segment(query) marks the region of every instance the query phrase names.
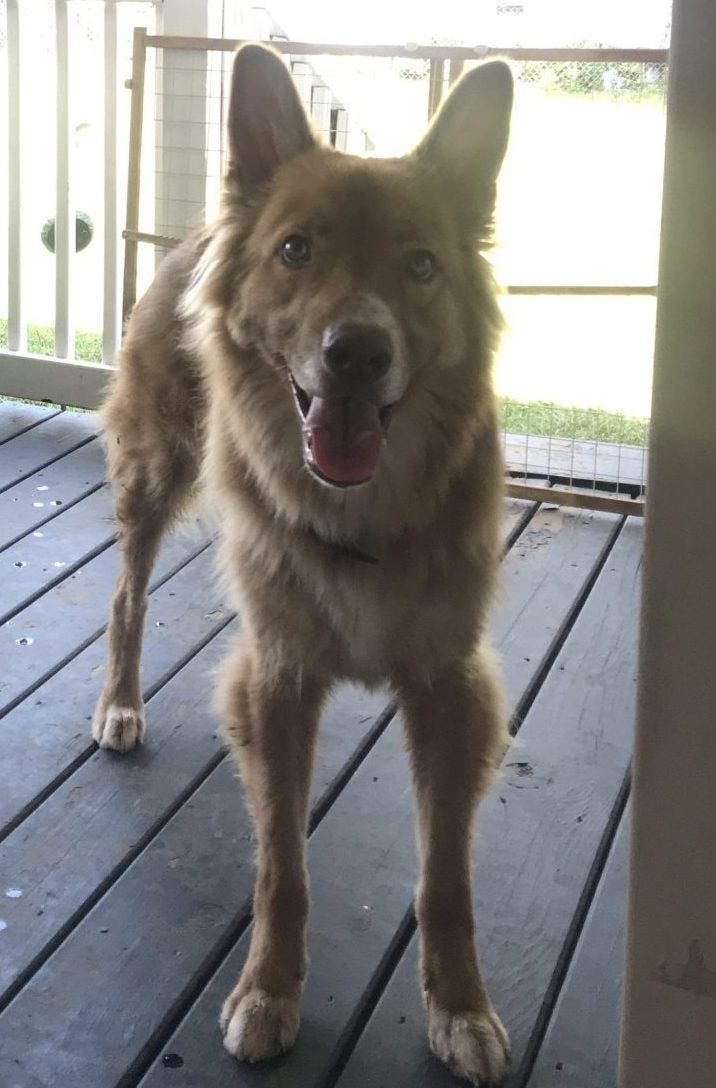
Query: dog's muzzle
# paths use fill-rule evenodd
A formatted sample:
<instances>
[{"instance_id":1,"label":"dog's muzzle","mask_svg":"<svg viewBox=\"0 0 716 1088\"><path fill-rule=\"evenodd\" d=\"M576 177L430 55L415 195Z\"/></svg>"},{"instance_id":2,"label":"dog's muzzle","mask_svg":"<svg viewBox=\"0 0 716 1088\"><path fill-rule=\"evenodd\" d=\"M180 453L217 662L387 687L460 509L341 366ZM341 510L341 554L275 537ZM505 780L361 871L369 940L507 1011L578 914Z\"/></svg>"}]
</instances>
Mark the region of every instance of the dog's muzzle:
<instances>
[{"instance_id":1,"label":"dog's muzzle","mask_svg":"<svg viewBox=\"0 0 716 1088\"><path fill-rule=\"evenodd\" d=\"M381 451L394 405L382 404L381 387L393 361L392 340L382 328L372 325L345 324L329 326L322 335L318 390L313 396L291 377L296 404L301 418L305 459L308 466L323 482L341 487L350 487L369 482L377 470Z\"/></svg>"}]
</instances>

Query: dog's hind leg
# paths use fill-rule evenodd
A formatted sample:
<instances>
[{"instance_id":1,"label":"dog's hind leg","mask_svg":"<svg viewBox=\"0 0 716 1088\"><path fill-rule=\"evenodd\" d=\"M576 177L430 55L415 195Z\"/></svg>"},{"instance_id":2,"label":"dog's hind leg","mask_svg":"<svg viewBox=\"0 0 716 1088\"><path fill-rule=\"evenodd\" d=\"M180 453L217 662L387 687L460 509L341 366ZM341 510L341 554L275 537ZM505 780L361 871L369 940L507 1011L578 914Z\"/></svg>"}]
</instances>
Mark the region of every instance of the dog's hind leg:
<instances>
[{"instance_id":1,"label":"dog's hind leg","mask_svg":"<svg viewBox=\"0 0 716 1088\"><path fill-rule=\"evenodd\" d=\"M128 751L143 739L145 725L139 676L140 658L147 601L147 586L155 558L165 530L181 511L190 494L198 472L198 442L177 442L164 418L163 427L151 418L151 405L143 407L140 394L129 398L127 389L110 397L105 413L110 476L115 486L115 510L118 523L122 565L111 604L108 634L108 653L104 685L93 717L92 734L100 747Z\"/></svg>"},{"instance_id":2,"label":"dog's hind leg","mask_svg":"<svg viewBox=\"0 0 716 1088\"><path fill-rule=\"evenodd\" d=\"M225 1002L221 1017L226 1049L239 1059L254 1062L273 1058L293 1045L299 1026L299 1001L307 965L305 932L308 910L308 891L305 857L309 784L319 717L326 686L322 681L291 675L272 676L249 644L228 665L222 690L225 734L237 758L255 826L257 845L257 873L254 898L254 924L249 954L238 983Z\"/></svg>"},{"instance_id":3,"label":"dog's hind leg","mask_svg":"<svg viewBox=\"0 0 716 1088\"><path fill-rule=\"evenodd\" d=\"M501 1083L508 1069L508 1038L483 986L475 952L470 865L471 825L475 806L493 778L506 736L500 685L490 657L481 651L474 660L455 668L428 684L403 678L398 684L403 710L417 798L418 833L422 871L416 901L421 943L421 967L431 1049L455 1074L483 1087Z\"/></svg>"}]
</instances>

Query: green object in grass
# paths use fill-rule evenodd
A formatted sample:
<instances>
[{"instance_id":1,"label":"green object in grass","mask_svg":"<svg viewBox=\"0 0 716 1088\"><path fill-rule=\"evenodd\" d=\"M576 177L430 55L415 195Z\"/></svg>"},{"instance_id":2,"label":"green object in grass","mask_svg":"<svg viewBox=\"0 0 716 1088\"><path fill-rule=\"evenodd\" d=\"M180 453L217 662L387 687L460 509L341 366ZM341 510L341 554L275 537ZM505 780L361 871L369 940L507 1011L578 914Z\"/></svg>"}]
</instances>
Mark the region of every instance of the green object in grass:
<instances>
[{"instance_id":1,"label":"green object in grass","mask_svg":"<svg viewBox=\"0 0 716 1088\"><path fill-rule=\"evenodd\" d=\"M91 218L87 213L79 211L75 217L75 251L79 252L86 248L92 240L94 233L94 226ZM55 254L55 219L51 218L44 223L41 230L41 239L43 244L51 253Z\"/></svg>"}]
</instances>

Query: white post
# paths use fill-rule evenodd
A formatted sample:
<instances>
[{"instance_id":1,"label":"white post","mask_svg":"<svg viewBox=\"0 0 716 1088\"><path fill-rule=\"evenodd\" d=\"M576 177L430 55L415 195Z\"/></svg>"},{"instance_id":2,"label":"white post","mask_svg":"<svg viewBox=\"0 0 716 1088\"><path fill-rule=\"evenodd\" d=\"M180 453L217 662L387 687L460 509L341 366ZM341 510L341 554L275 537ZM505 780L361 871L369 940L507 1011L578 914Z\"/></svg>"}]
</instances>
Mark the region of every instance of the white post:
<instances>
[{"instance_id":1,"label":"white post","mask_svg":"<svg viewBox=\"0 0 716 1088\"><path fill-rule=\"evenodd\" d=\"M56 106L56 136L57 142L56 173L55 256L55 355L60 358L74 357L74 330L71 318L71 259L75 249L75 232L74 211L71 199L72 124L70 114L71 110L69 80L71 46L68 19L67 0L55 0L57 63Z\"/></svg>"},{"instance_id":2,"label":"white post","mask_svg":"<svg viewBox=\"0 0 716 1088\"><path fill-rule=\"evenodd\" d=\"M103 296L103 363L111 362L119 343L120 325L117 172L117 16L115 0L105 0L104 7L104 273Z\"/></svg>"},{"instance_id":3,"label":"white post","mask_svg":"<svg viewBox=\"0 0 716 1088\"><path fill-rule=\"evenodd\" d=\"M23 351L26 346L26 327L23 317L22 276L22 198L21 116L20 65L20 23L18 7L18 0L7 0L8 62L8 271L8 348L13 351Z\"/></svg>"},{"instance_id":4,"label":"white post","mask_svg":"<svg viewBox=\"0 0 716 1088\"><path fill-rule=\"evenodd\" d=\"M216 93L217 79L209 80L209 52L198 50L163 51L158 63L156 90L158 104L156 134L156 233L182 238L203 221L208 196L214 189L207 181L210 123L216 120L211 103L211 92ZM220 0L164 0L160 13L162 34L195 37L222 36L222 13ZM216 168L216 155L211 165Z\"/></svg>"},{"instance_id":5,"label":"white post","mask_svg":"<svg viewBox=\"0 0 716 1088\"><path fill-rule=\"evenodd\" d=\"M634 769L634 805L626 987L620 1075L620 1088L712 1088L716 1081L716 623L716 507L710 491L716 474L716 163L716 4L711 0L675 0L667 118L666 165L658 303L637 736Z\"/></svg>"}]
</instances>

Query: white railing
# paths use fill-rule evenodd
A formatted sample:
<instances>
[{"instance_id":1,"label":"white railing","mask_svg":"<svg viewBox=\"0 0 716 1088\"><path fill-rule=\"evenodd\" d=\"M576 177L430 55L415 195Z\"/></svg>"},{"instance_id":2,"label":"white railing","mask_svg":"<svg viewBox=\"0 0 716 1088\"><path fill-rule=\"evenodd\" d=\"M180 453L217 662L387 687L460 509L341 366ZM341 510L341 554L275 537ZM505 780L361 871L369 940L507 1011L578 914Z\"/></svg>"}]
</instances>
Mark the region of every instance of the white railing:
<instances>
[{"instance_id":1,"label":"white railing","mask_svg":"<svg viewBox=\"0 0 716 1088\"><path fill-rule=\"evenodd\" d=\"M129 95L117 87L128 62L132 27L139 17L145 23L151 20L154 0L33 0L6 0L7 142L7 348L0 348L0 394L95 407L107 380L121 334L121 299L120 248L126 168ZM52 257L37 253L38 206L27 196L38 167L29 165L30 143L39 140L52 147L53 134L33 131L31 142L25 120L38 93L37 72L45 58L35 50L39 36L51 47L47 61L55 60L54 85L44 72L44 89L55 96L54 135L55 154L44 161L45 169L54 171L54 281L54 305L48 285L42 301L43 321L54 328L54 349L51 355L28 350L28 321L32 320L29 303L39 295L33 280L40 261L44 272ZM89 21L103 42L100 56L102 72L92 90L102 102L102 135L91 146L92 161L88 165L102 195L97 202L97 218L102 223L93 242L92 272L84 271L85 284L79 283L75 261L75 228L78 151L76 146L77 92L78 41ZM101 362L82 362L76 358L75 336L77 304L89 278L99 295L91 323L101 338Z\"/></svg>"}]
</instances>

